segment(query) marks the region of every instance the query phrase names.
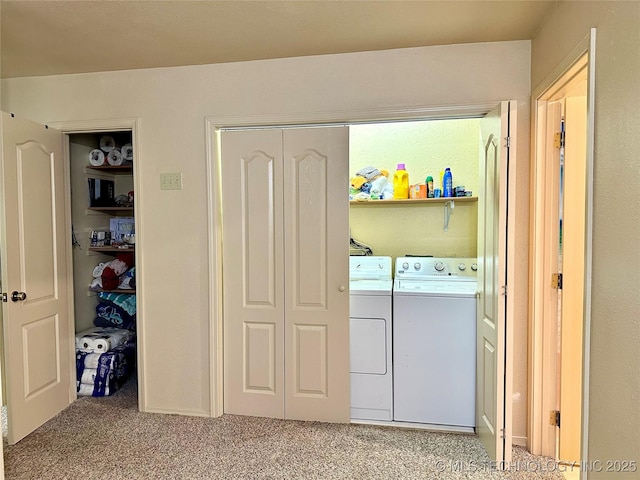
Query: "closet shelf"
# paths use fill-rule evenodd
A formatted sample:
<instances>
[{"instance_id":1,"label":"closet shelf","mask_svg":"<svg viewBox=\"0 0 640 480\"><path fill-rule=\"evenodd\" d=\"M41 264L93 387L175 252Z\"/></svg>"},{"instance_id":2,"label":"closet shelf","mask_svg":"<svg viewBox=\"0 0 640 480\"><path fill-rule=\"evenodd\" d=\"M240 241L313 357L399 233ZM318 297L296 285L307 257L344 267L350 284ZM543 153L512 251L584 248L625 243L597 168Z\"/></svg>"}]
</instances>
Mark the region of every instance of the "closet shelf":
<instances>
[{"instance_id":1,"label":"closet shelf","mask_svg":"<svg viewBox=\"0 0 640 480\"><path fill-rule=\"evenodd\" d=\"M91 211L95 211L107 214L129 213L133 213L133 207L87 207L87 210Z\"/></svg>"},{"instance_id":2,"label":"closet shelf","mask_svg":"<svg viewBox=\"0 0 640 480\"><path fill-rule=\"evenodd\" d=\"M96 171L99 171L111 174L127 174L131 175L132 173L133 167L132 163L127 165L122 165L118 166L106 165L98 166L86 165L86 168Z\"/></svg>"},{"instance_id":3,"label":"closet shelf","mask_svg":"<svg viewBox=\"0 0 640 480\"><path fill-rule=\"evenodd\" d=\"M102 292L107 293L129 294L135 294L137 290L133 289L116 289L112 290L98 289L90 289L90 291L98 293Z\"/></svg>"},{"instance_id":4,"label":"closet shelf","mask_svg":"<svg viewBox=\"0 0 640 480\"><path fill-rule=\"evenodd\" d=\"M120 248L116 246L106 246L104 247L89 247L89 251L105 253L112 253L131 252L135 252L135 248L134 246L130 246L125 248Z\"/></svg>"},{"instance_id":5,"label":"closet shelf","mask_svg":"<svg viewBox=\"0 0 640 480\"><path fill-rule=\"evenodd\" d=\"M371 200L367 201L350 200L350 205L365 206L372 206L383 205L387 206L392 205L414 205L437 204L442 204L451 201L465 203L477 202L478 198L479 197L472 196L468 197L450 197L430 198L408 199Z\"/></svg>"}]
</instances>

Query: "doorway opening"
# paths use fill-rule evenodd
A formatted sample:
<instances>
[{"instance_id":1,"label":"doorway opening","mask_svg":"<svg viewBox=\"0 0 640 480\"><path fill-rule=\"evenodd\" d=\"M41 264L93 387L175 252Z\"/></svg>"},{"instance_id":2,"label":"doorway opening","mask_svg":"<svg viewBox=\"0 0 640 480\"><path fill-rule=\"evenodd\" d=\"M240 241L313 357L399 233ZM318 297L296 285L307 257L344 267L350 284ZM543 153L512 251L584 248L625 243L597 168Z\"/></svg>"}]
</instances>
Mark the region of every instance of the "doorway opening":
<instances>
[{"instance_id":1,"label":"doorway opening","mask_svg":"<svg viewBox=\"0 0 640 480\"><path fill-rule=\"evenodd\" d=\"M99 397L112 395L126 385L123 391L130 395L137 395L137 387L130 385L136 382L137 285L136 254L136 219L134 213L135 190L134 183L134 156L133 135L131 130L109 130L65 134L70 178L73 270L74 330L76 341L76 389L79 396ZM91 339L96 335L108 337L100 343Z\"/></svg>"},{"instance_id":2,"label":"doorway opening","mask_svg":"<svg viewBox=\"0 0 640 480\"><path fill-rule=\"evenodd\" d=\"M588 231L589 220L588 197L591 181L589 177L589 114L588 110L589 72L588 54L584 54L554 83L539 96L535 103L535 147L532 202L533 220L531 251L532 264L532 292L530 306L534 346L532 350L534 365L540 365L540 382L531 381L533 398L532 451L550 456L562 463L578 465L582 458L583 444L583 389L586 326L588 281L587 271L589 262Z\"/></svg>"}]
</instances>

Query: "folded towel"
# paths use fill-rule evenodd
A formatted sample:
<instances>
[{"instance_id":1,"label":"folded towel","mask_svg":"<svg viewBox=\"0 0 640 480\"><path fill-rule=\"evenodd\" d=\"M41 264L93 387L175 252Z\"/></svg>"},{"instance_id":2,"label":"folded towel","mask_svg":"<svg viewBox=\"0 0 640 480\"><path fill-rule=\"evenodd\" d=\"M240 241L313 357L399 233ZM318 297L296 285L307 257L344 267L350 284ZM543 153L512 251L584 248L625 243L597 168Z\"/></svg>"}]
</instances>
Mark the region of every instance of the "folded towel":
<instances>
[{"instance_id":1,"label":"folded towel","mask_svg":"<svg viewBox=\"0 0 640 480\"><path fill-rule=\"evenodd\" d=\"M98 295L101 301L104 301L106 303L111 303L121 308L126 311L130 315L136 315L136 295L128 294L121 294L105 292L100 292Z\"/></svg>"}]
</instances>

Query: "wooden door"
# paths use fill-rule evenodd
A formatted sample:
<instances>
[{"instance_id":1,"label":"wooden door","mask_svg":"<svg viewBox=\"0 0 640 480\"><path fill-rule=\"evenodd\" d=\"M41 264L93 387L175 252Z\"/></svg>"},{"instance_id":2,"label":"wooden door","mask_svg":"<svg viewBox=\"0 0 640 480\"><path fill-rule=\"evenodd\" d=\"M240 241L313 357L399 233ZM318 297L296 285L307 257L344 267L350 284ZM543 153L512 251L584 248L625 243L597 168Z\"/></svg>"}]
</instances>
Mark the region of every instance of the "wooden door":
<instances>
[{"instance_id":1,"label":"wooden door","mask_svg":"<svg viewBox=\"0 0 640 480\"><path fill-rule=\"evenodd\" d=\"M38 124L2 113L2 163L0 184L2 188L0 223L1 233L2 289L8 298L2 304L5 357L4 373L7 379L8 442L13 444L50 419L69 405L71 394L71 359L73 355L69 316L70 294L68 284L67 246L70 239L66 218L64 168L61 133Z\"/></svg>"},{"instance_id":2,"label":"wooden door","mask_svg":"<svg viewBox=\"0 0 640 480\"><path fill-rule=\"evenodd\" d=\"M481 121L480 185L478 216L478 290L476 408L476 431L490 458L496 462L510 461L511 449L510 430L507 426L506 401L511 401L511 392L506 390L510 384L505 378L509 359L506 342L506 293L507 289L506 260L507 204L508 172L509 102L502 102Z\"/></svg>"},{"instance_id":3,"label":"wooden door","mask_svg":"<svg viewBox=\"0 0 640 480\"><path fill-rule=\"evenodd\" d=\"M348 180L348 127L284 129L284 149L285 303L285 374L286 382L285 417L291 419L348 422L350 418L349 297L348 289L349 247L349 207L345 191Z\"/></svg>"},{"instance_id":4,"label":"wooden door","mask_svg":"<svg viewBox=\"0 0 640 480\"><path fill-rule=\"evenodd\" d=\"M225 131L221 133L223 234L224 413L284 418L284 292L282 130L266 130Z\"/></svg>"},{"instance_id":5,"label":"wooden door","mask_svg":"<svg viewBox=\"0 0 640 480\"><path fill-rule=\"evenodd\" d=\"M563 282L561 293L560 334L560 383L559 406L561 417L559 432L558 460L569 462L580 462L582 403L582 373L584 301L585 243L586 213L586 160L587 104L585 95L565 98L565 137L564 146L563 205L561 235L561 259Z\"/></svg>"},{"instance_id":6,"label":"wooden door","mask_svg":"<svg viewBox=\"0 0 640 480\"><path fill-rule=\"evenodd\" d=\"M227 131L221 133L223 221L224 403L225 413L340 422L349 421L348 208L343 186L348 184L348 129L336 127L320 128L274 129Z\"/></svg>"}]
</instances>

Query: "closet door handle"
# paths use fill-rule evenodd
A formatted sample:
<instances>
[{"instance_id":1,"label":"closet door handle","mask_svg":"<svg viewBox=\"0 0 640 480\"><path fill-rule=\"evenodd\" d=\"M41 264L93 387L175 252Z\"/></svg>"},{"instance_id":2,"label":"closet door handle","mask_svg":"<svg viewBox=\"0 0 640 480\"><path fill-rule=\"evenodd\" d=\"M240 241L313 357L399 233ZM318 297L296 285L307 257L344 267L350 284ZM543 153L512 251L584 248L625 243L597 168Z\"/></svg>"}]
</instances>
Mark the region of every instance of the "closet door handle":
<instances>
[{"instance_id":1,"label":"closet door handle","mask_svg":"<svg viewBox=\"0 0 640 480\"><path fill-rule=\"evenodd\" d=\"M344 292L346 290L345 286L342 286L342 285L337 289L341 292Z\"/></svg>"},{"instance_id":2,"label":"closet door handle","mask_svg":"<svg viewBox=\"0 0 640 480\"><path fill-rule=\"evenodd\" d=\"M13 291L11 295L11 300L14 302L22 301L26 300L27 296L25 292L23 292Z\"/></svg>"}]
</instances>

